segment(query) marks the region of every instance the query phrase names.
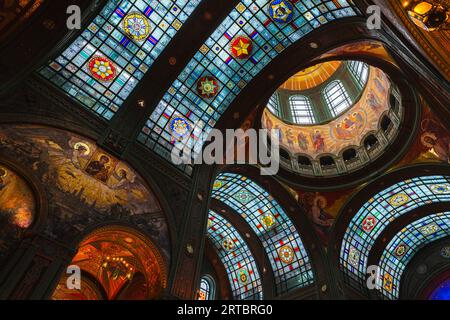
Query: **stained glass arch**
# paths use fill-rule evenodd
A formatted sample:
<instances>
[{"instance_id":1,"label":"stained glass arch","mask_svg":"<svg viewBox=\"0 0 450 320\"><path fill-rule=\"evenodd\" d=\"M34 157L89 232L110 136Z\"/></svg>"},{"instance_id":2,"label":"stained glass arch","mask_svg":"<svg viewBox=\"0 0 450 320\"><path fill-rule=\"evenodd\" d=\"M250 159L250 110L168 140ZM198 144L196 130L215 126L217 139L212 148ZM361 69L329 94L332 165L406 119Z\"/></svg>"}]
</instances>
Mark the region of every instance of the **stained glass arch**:
<instances>
[{"instance_id":1,"label":"stained glass arch","mask_svg":"<svg viewBox=\"0 0 450 320\"><path fill-rule=\"evenodd\" d=\"M380 268L380 277L379 281L383 284L380 288L380 292L383 298L394 300L399 298L400 289L402 276L409 263L417 252L422 248L427 245L442 238L450 235L450 212L444 212L427 216L413 222L406 226L392 238L384 250L378 264Z\"/></svg>"},{"instance_id":2,"label":"stained glass arch","mask_svg":"<svg viewBox=\"0 0 450 320\"><path fill-rule=\"evenodd\" d=\"M270 11L273 0L242 0L238 4L200 48L193 58L167 91L147 121L138 137L138 141L164 158L170 161L171 152L174 146L174 140L171 133L171 123L182 117L192 129L184 145L193 150L191 158L195 159L203 144L201 137L206 138L223 114L252 79L271 63L270 62L287 48L311 32L332 21L359 15L359 11L351 0L324 1L322 0L289 2L284 0L276 1L290 7L285 17L286 21L281 21L277 15L280 10ZM214 78L215 90L208 95L204 95L204 77ZM189 165L183 168L188 174L193 170ZM178 146L179 150L185 146Z\"/></svg>"},{"instance_id":3,"label":"stained glass arch","mask_svg":"<svg viewBox=\"0 0 450 320\"><path fill-rule=\"evenodd\" d=\"M424 175L401 181L377 193L364 203L350 221L343 237L340 252L339 263L344 275L344 281L360 290L366 290L366 275L368 258L372 248L376 240L392 221L419 208L426 206L433 203L450 202L450 176L438 175Z\"/></svg>"},{"instance_id":4,"label":"stained glass arch","mask_svg":"<svg viewBox=\"0 0 450 320\"><path fill-rule=\"evenodd\" d=\"M300 236L295 226L279 203L269 193L256 183L247 177L238 174L225 172L218 175L213 186L212 197L228 206L241 216L254 232L261 242L272 267L274 274L276 293L280 295L301 288L314 284L314 276L311 261Z\"/></svg>"},{"instance_id":5,"label":"stained glass arch","mask_svg":"<svg viewBox=\"0 0 450 320\"><path fill-rule=\"evenodd\" d=\"M216 284L214 280L211 276L210 276L206 274L202 276L200 280L199 295L199 300L215 300Z\"/></svg>"},{"instance_id":6,"label":"stained glass arch","mask_svg":"<svg viewBox=\"0 0 450 320\"><path fill-rule=\"evenodd\" d=\"M212 242L220 259L226 270L234 299L239 300L263 300L263 294L262 281L258 267L253 255L246 242L234 226L230 222L210 209L208 219L207 236Z\"/></svg>"}]
</instances>

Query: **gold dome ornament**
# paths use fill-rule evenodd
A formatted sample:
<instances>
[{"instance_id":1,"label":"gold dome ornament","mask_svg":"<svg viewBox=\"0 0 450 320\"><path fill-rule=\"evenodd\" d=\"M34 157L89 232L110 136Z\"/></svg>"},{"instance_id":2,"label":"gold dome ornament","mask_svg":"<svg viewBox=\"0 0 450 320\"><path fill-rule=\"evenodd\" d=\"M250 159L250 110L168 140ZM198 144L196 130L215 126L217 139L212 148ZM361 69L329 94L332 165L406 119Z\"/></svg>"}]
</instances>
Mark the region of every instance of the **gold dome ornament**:
<instances>
[{"instance_id":1,"label":"gold dome ornament","mask_svg":"<svg viewBox=\"0 0 450 320\"><path fill-rule=\"evenodd\" d=\"M450 2L441 0L427 1L411 0L413 1L405 1L403 5L408 14L411 21L419 27L427 31L433 31L441 29L448 29L450 17Z\"/></svg>"}]
</instances>

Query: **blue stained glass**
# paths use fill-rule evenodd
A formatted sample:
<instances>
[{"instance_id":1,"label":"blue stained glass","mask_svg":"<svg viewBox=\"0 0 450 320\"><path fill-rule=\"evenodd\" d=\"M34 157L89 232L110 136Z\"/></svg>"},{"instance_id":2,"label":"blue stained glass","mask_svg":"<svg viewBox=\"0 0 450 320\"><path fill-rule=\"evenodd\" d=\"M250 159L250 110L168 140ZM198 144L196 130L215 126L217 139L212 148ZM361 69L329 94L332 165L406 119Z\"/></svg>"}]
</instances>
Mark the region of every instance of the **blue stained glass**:
<instances>
[{"instance_id":1,"label":"blue stained glass","mask_svg":"<svg viewBox=\"0 0 450 320\"><path fill-rule=\"evenodd\" d=\"M414 256L421 248L430 243L446 236L450 235L450 212L445 212L431 215L416 221L407 226L398 233L394 237L387 246L384 251L380 260L379 265L381 272L380 276L383 283L381 289L381 293L385 298L392 299L399 299L400 281L403 273L408 264ZM387 283L382 279L388 279Z\"/></svg>"},{"instance_id":2,"label":"blue stained glass","mask_svg":"<svg viewBox=\"0 0 450 320\"><path fill-rule=\"evenodd\" d=\"M73 43L61 54L40 70L40 74L80 102L85 107L108 120L113 116L141 80L157 58L196 8L202 0L123 0L109 0L99 14ZM109 81L104 81L95 78L89 70L89 61L97 55L106 58L112 62L116 71L116 76ZM126 27L129 19L134 21L132 26ZM131 16L135 13L139 14L139 18Z\"/></svg>"},{"instance_id":3,"label":"blue stained glass","mask_svg":"<svg viewBox=\"0 0 450 320\"><path fill-rule=\"evenodd\" d=\"M191 124L193 130L190 138L184 144L192 150L192 159L196 157L201 149L204 141L221 116L246 85L279 54L291 45L315 29L334 20L358 15L357 10L352 1L305 1L295 1L293 20L289 23L276 23L269 16L269 0L242 0L201 47L161 100L139 135L138 140L149 148L155 151L160 155L170 161L170 155L174 145L170 132L170 120L179 117L185 117ZM221 87L218 93L213 99L202 99L197 93L197 80L204 75L213 75L218 81ZM237 36L245 36L253 42L253 51L248 59L236 59L230 52L230 45ZM179 167L189 173L191 169L189 166ZM184 149L180 144L176 149Z\"/></svg>"},{"instance_id":4,"label":"blue stained glass","mask_svg":"<svg viewBox=\"0 0 450 320\"><path fill-rule=\"evenodd\" d=\"M314 282L314 277L310 260L300 237L295 227L283 209L270 194L253 181L243 176L231 173L222 173L216 178L211 197L221 201L236 211L249 225L261 241L271 264L274 274L277 294L282 294L294 289L308 286Z\"/></svg>"},{"instance_id":5,"label":"blue stained glass","mask_svg":"<svg viewBox=\"0 0 450 320\"><path fill-rule=\"evenodd\" d=\"M248 246L236 229L225 218L210 210L208 220L208 224L207 235L213 243L218 254L227 272L234 299L241 300L263 300L263 295L262 284L259 272L254 258Z\"/></svg>"},{"instance_id":6,"label":"blue stained glass","mask_svg":"<svg viewBox=\"0 0 450 320\"><path fill-rule=\"evenodd\" d=\"M429 300L450 300L450 279L447 279L446 281L441 284L440 286L433 291L429 298Z\"/></svg>"},{"instance_id":7,"label":"blue stained glass","mask_svg":"<svg viewBox=\"0 0 450 320\"><path fill-rule=\"evenodd\" d=\"M359 290L366 290L366 277L367 261L373 245L376 240L387 226L394 220L399 217L427 204L450 201L450 177L444 176L422 176L400 182L378 193L361 207L352 219L346 231L344 236L340 254L340 266L344 273L345 280L351 285L355 285Z\"/></svg>"}]
</instances>

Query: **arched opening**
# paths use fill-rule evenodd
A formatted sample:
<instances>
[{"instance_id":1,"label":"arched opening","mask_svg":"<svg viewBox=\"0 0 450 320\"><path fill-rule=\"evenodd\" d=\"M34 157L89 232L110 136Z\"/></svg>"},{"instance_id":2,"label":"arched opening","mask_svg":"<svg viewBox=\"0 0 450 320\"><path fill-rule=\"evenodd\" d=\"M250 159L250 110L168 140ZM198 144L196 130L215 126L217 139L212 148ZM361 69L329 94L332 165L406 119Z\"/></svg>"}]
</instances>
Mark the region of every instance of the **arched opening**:
<instances>
[{"instance_id":1,"label":"arched opening","mask_svg":"<svg viewBox=\"0 0 450 320\"><path fill-rule=\"evenodd\" d=\"M63 275L57 287L52 296L53 300L69 300L75 298L82 300L95 300L99 299L114 300L132 300L159 299L166 284L166 268L163 259L158 250L149 239L133 229L119 226L112 226L98 229L87 236L80 244L70 266L77 266L81 271L80 278L81 286L76 286L76 275Z\"/></svg>"},{"instance_id":2,"label":"arched opening","mask_svg":"<svg viewBox=\"0 0 450 320\"><path fill-rule=\"evenodd\" d=\"M343 153L343 157L344 161L350 161L356 158L357 157L357 153L355 149L353 148L346 150Z\"/></svg>"},{"instance_id":3,"label":"arched opening","mask_svg":"<svg viewBox=\"0 0 450 320\"><path fill-rule=\"evenodd\" d=\"M366 150L370 150L378 143L378 139L372 134L371 133L364 141L364 145L366 149Z\"/></svg>"},{"instance_id":4,"label":"arched opening","mask_svg":"<svg viewBox=\"0 0 450 320\"><path fill-rule=\"evenodd\" d=\"M392 123L391 119L386 115L384 116L383 117L381 123L381 127L384 132L386 132L388 130Z\"/></svg>"},{"instance_id":5,"label":"arched opening","mask_svg":"<svg viewBox=\"0 0 450 320\"><path fill-rule=\"evenodd\" d=\"M324 167L327 167L335 165L335 163L334 159L330 156L325 156L320 158L320 165Z\"/></svg>"},{"instance_id":6,"label":"arched opening","mask_svg":"<svg viewBox=\"0 0 450 320\"><path fill-rule=\"evenodd\" d=\"M310 166L312 165L311 160L307 157L303 156L299 156L298 159L298 164L302 166Z\"/></svg>"},{"instance_id":7,"label":"arched opening","mask_svg":"<svg viewBox=\"0 0 450 320\"><path fill-rule=\"evenodd\" d=\"M200 280L199 293L199 300L214 300L215 296L215 282L213 278L208 275L204 275Z\"/></svg>"},{"instance_id":8,"label":"arched opening","mask_svg":"<svg viewBox=\"0 0 450 320\"><path fill-rule=\"evenodd\" d=\"M285 150L284 149L280 149L280 154L281 158L285 159L286 161L290 161L290 157L289 153Z\"/></svg>"}]
</instances>

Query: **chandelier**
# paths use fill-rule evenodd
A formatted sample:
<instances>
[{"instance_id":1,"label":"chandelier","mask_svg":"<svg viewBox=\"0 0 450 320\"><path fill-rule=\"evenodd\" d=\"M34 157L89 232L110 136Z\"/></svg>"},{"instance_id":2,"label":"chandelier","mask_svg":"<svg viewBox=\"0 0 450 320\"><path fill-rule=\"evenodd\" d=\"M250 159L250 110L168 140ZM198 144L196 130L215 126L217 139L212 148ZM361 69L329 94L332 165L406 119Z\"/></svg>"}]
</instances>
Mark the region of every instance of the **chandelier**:
<instances>
[{"instance_id":1,"label":"chandelier","mask_svg":"<svg viewBox=\"0 0 450 320\"><path fill-rule=\"evenodd\" d=\"M103 261L101 265L101 269L107 272L108 276L111 280L119 280L117 279L126 280L131 280L134 272L133 268L124 258L120 257L113 257L107 256Z\"/></svg>"},{"instance_id":2,"label":"chandelier","mask_svg":"<svg viewBox=\"0 0 450 320\"><path fill-rule=\"evenodd\" d=\"M415 0L403 0L403 6L407 12L412 22L421 28L427 31L433 31L441 29L447 29L449 25L450 17L450 0L429 0L425 1Z\"/></svg>"}]
</instances>

